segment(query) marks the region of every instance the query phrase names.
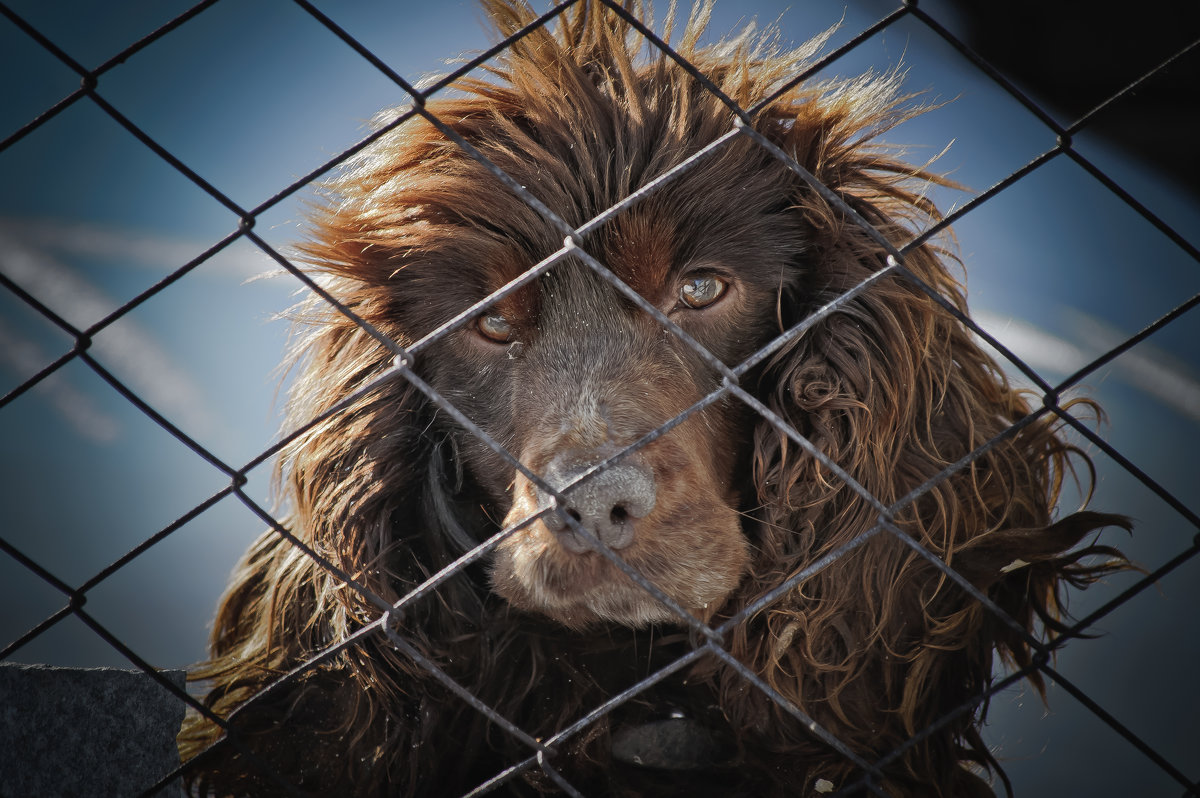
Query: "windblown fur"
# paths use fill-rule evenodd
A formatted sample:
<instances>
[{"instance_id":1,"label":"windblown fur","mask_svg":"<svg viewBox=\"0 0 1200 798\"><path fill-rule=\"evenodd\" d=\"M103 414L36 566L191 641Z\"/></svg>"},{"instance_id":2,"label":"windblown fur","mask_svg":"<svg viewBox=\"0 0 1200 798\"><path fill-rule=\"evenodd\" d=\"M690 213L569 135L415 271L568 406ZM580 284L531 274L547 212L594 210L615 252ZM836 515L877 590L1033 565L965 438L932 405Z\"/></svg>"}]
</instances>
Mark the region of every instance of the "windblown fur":
<instances>
[{"instance_id":1,"label":"windblown fur","mask_svg":"<svg viewBox=\"0 0 1200 798\"><path fill-rule=\"evenodd\" d=\"M486 557L456 573L394 618L394 635L531 736L545 739L693 647L668 610L568 532L522 520L539 509L538 489L399 374L327 418L323 414L391 368L392 352L348 317L314 297L298 312L297 372L288 403L292 430L323 418L286 447L279 463L286 531L390 604L471 548L508 528ZM1005 378L968 329L910 278L890 273L752 369L740 383L888 507L991 440L997 443L898 511L896 527L957 571L1032 634L1055 635L1066 583L1082 586L1121 563L1101 546L1071 551L1091 531L1126 520L1085 511L1055 519L1055 503L1077 453ZM263 695L281 676L380 618L380 608L273 529L254 544L238 567L215 620L210 657L192 676L210 686L205 703L232 731L192 715L180 740L197 789L219 795L288 794L281 781L312 795L451 795L463 793L534 753L452 693L378 629ZM995 653L1017 667L1031 663L1029 642L887 529L739 622L724 642L731 655L867 762L874 762L987 687ZM662 190L612 217L580 245L730 367L885 266L884 248L749 136L739 135ZM731 130L735 115L719 100L599 2L580 2L494 59L488 80L464 80L427 110L573 226L579 226ZM717 371L576 258L568 257L495 307L512 338L495 341L467 323L423 346L414 372L537 474L594 464L670 420L722 385ZM714 627L877 524L879 513L847 484L739 399L725 395L629 457L634 535L609 537L619 554L693 615ZM366 150L328 187L304 254L328 292L383 334L406 348L562 247L563 235L436 126L415 117ZM706 655L572 735L547 762L586 795L810 795L819 779L844 788L862 772L722 660ZM699 7L672 46L744 110L768 99L753 125L898 246L939 218L921 190L939 177L900 161L875 139L916 111L892 74L782 88L821 45L786 51L769 35L700 46L708 10ZM978 734L979 707L938 728L882 767L888 796L989 795L978 769L995 767ZM723 759L671 774L613 759L612 738L667 708L675 708L726 742ZM903 265L924 284L965 314L967 303L942 251L924 244ZM717 275L727 294L701 310L674 304L681 281ZM517 0L485 0L498 33L507 37L537 16ZM504 784L513 793L554 792L556 784L535 766Z\"/></svg>"}]
</instances>

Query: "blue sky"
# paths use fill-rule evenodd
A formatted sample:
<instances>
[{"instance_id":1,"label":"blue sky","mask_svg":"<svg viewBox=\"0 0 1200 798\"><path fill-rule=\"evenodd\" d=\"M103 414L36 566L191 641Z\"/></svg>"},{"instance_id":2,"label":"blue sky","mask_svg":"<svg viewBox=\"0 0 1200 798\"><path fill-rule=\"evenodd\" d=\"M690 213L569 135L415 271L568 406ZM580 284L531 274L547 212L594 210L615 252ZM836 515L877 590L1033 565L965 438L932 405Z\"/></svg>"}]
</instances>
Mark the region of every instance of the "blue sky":
<instances>
[{"instance_id":1,"label":"blue sky","mask_svg":"<svg viewBox=\"0 0 1200 798\"><path fill-rule=\"evenodd\" d=\"M196 173L244 208L255 207L362 138L374 112L406 101L402 91L293 4L280 0L225 0L101 76L96 92ZM91 326L235 230L238 219L84 98L0 153L0 272L73 325ZM1200 291L1200 266L1067 157L1061 155L956 224L974 312L985 327L1052 383ZM80 584L229 484L220 472L168 435L77 358L0 410L0 536L67 584ZM288 327L278 318L302 288L293 278L260 278L273 264L241 240L97 334L91 353L103 366L219 459L239 468L270 444L278 432L277 370ZM1193 608L1200 602L1200 564L1193 561L1101 622L1105 637L1067 647L1058 667L1193 778L1200 767L1200 697L1189 686L1200 650ZM938 165L970 190L934 192L943 208L958 206L1055 145L1054 134L913 19L872 38L826 72L844 75L905 64L908 87L943 105L888 135L920 162L951 146ZM235 499L225 498L89 592L88 611L142 657L161 667L180 667L201 657L212 610L233 563L263 524ZM1084 380L1109 413L1102 437L1195 510L1199 486L1191 458L1200 441L1200 313L1192 312ZM996 697L989 740L1003 746L1018 786L1043 795L1069 774L1074 794L1125 795L1156 793L1162 774L1057 688L1048 716L1028 689ZM444 70L444 59L491 44L474 3L319 3L325 12L411 82ZM83 66L92 69L188 7L186 3L159 1L61 4L22 0L8 6ZM0 140L78 88L79 78L6 19L0 17ZM1151 570L1187 548L1197 531L1109 458L1098 452L1097 507L1135 516L1139 526L1132 540L1111 538ZM725 33L750 18L780 23L785 41L800 43L840 21L836 45L895 8L884 1L719 3L712 30ZM1196 245L1200 240L1200 209L1194 196L1086 131L1075 138L1077 149ZM72 348L70 337L0 287L0 396ZM0 640L11 641L64 605L62 593L0 553ZM123 657L76 619L70 617L18 652L15 660L75 665L128 665ZM254 229L282 252L297 239L306 191L265 211ZM1125 577L1078 597L1073 607L1086 613L1133 582ZM249 492L268 503L269 467L252 473ZM952 27L956 20L938 2L920 5Z\"/></svg>"}]
</instances>

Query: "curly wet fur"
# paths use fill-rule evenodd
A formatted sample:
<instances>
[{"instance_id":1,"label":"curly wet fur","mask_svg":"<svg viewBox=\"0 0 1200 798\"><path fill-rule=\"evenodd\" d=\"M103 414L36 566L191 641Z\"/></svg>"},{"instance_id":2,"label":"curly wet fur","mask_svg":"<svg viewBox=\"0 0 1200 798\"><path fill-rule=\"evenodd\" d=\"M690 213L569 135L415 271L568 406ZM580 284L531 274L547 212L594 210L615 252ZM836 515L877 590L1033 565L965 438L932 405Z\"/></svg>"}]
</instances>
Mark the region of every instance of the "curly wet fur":
<instances>
[{"instance_id":1,"label":"curly wet fur","mask_svg":"<svg viewBox=\"0 0 1200 798\"><path fill-rule=\"evenodd\" d=\"M1062 481L1083 458L1007 381L967 328L915 282L892 273L818 322L751 372L742 384L888 507L1017 423L1019 428L897 512L895 527L962 574L1024 628L1054 636L1067 582L1081 587L1120 563L1085 564L1098 547L1070 552L1090 531L1125 519L1088 512L1052 518ZM216 618L210 657L192 676L210 685L205 704L236 733L191 715L181 738L185 758L197 755L192 784L220 796L285 792L269 773L316 795L450 795L466 791L532 753L457 697L377 630L263 695L279 677L378 619L381 610L274 529L257 540L237 570ZM784 593L735 627L726 648L782 696L872 762L988 685L994 652L1018 667L1032 661L1028 642L887 529ZM628 25L599 3L580 3L498 56L486 81L462 80L457 95L428 103L435 116L570 223L578 226L730 130L733 113L658 51L638 53ZM288 532L389 604L529 510L531 490L491 451L397 375L289 443L279 463ZM562 246L562 236L435 126L415 118L361 154L330 187L304 252L330 293L382 333L406 347ZM884 266L886 253L869 235L748 137L740 135L673 184L585 238L582 245L648 297L673 278L667 264L706 258L726 269L739 292L701 322L681 315L690 333L732 366ZM571 609L554 572L592 562L564 555L534 523L496 543L491 566L472 564L404 608L397 633L418 653L532 736L545 738L692 647L669 623L638 624L662 607L596 565L573 576L616 594L605 622L592 598ZM777 428L726 397L634 456L657 474L661 505L685 506L670 490L695 490L715 513L710 534L650 515L628 556L673 598L714 626L878 524L878 511ZM415 371L527 464L541 466L557 453L535 421L589 391L601 392L624 445L720 385L719 378L642 314L624 311L622 326L606 320L622 302L571 260L502 305L508 317L530 320L527 345L493 353L462 327L429 344ZM587 794L665 794L652 774L614 765L609 751L613 729L651 717L664 700L712 721L731 741L731 760L695 781L674 775L668 783L688 794L807 794L817 778L844 787L861 773L721 660L705 657L561 743L551 764ZM939 218L921 189L940 178L900 161L875 138L915 112L893 74L787 88L756 115L754 125L898 246ZM302 308L289 422L299 429L389 370L392 356L376 339L318 298ZM675 48L744 109L772 95L819 47L782 51L770 35L700 47L707 11L694 12ZM883 767L889 795L989 794L967 765L994 765L979 736L980 709L958 716ZM560 347L589 366L577 374L538 354L538 327L573 290L579 331ZM906 256L905 268L964 314L966 301L941 251L927 244ZM491 0L484 5L502 36L535 19L525 5ZM555 788L536 767L507 785L515 793ZM622 343L621 357L590 341L587 319ZM532 399L504 380L507 367L521 371ZM636 402L619 386L644 381ZM711 571L711 587L688 594ZM674 556L697 566L661 565Z\"/></svg>"}]
</instances>

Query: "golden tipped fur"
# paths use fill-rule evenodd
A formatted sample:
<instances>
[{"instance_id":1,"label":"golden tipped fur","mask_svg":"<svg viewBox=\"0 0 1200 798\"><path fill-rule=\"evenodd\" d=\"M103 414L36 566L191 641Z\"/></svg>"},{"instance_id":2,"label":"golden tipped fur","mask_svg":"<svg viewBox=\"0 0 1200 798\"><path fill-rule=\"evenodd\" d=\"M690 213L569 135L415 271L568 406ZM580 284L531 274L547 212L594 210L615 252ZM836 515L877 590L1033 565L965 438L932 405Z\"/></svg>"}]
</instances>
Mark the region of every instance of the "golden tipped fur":
<instances>
[{"instance_id":1,"label":"golden tipped fur","mask_svg":"<svg viewBox=\"0 0 1200 798\"><path fill-rule=\"evenodd\" d=\"M1066 580L1083 585L1114 565L1086 566L1071 549L1091 530L1124 520L1085 511L1054 521L1060 486L1078 453L1012 388L969 330L911 279L892 273L817 323L750 373L741 384L888 507L1018 422L1021 427L896 512L895 527L965 576L1023 627L1053 634ZM257 541L238 568L216 619L210 660L194 672L211 687L205 702L233 731L191 716L181 738L186 758L212 747L193 769L193 783L218 795L281 793L272 775L322 795L449 795L463 792L533 753L455 696L377 630L261 696L280 676L380 618L378 607L272 529ZM1032 661L1029 644L887 528L735 625L725 643L732 656L870 763L987 687L994 651L1020 667ZM734 112L600 2L580 2L491 61L487 79L460 79L453 94L428 101L428 111L573 226L582 224L732 129ZM541 522L521 528L497 545L491 570L471 565L406 607L396 631L414 649L533 737L548 737L691 647L669 624L639 629L638 617L663 617L660 604L597 561L564 555ZM332 295L384 334L406 347L561 247L563 235L435 126L418 116L361 153L328 187L304 253ZM482 541L537 507L512 469L397 375L289 443L279 462L287 530L377 596L392 604L461 553L461 537ZM649 300L673 279L667 263L705 256L727 268L739 292L700 321L680 314L681 324L731 366L885 266L886 250L845 214L744 134L581 243ZM660 506L682 507L686 490L709 508L705 529L650 515L628 560L710 625L719 625L824 556L876 527L878 511L776 427L727 397L633 456L656 475ZM894 74L781 88L821 46L781 49L774 34L701 46L709 8L701 5L673 47L743 110L768 99L752 124L899 247L939 217L921 190L939 177L900 160L875 139L915 111ZM844 788L862 773L718 658L706 657L560 744L549 763L587 794L665 793L610 757L613 730L652 711L660 691L714 716L735 753L718 774L669 780L681 794L806 795L818 778ZM608 291L577 261L564 261L541 283L506 300L505 314L529 321L529 348L497 359L462 327L425 346L414 370L513 453L540 465L558 452L534 422L579 386L545 376L533 400L501 381L504 368L536 369L537 327L559 290ZM582 340L568 343L595 368L580 378L611 394L625 444L720 385L684 348L663 359L660 325L629 311L624 362ZM300 428L387 371L391 352L355 323L314 297L301 314L288 424ZM979 708L950 721L885 765L886 795L954 796L988 792L966 766L991 762L977 732ZM557 570L575 568L635 606L625 627L547 606ZM927 244L906 255L905 269L965 314L966 300L941 251ZM484 5L499 34L507 37L536 18L524 3L489 0ZM506 784L512 792L554 790L536 767ZM615 311L581 302L571 311L602 326ZM692 581L712 573L714 587L688 604ZM621 386L640 379L653 389L628 402Z\"/></svg>"}]
</instances>

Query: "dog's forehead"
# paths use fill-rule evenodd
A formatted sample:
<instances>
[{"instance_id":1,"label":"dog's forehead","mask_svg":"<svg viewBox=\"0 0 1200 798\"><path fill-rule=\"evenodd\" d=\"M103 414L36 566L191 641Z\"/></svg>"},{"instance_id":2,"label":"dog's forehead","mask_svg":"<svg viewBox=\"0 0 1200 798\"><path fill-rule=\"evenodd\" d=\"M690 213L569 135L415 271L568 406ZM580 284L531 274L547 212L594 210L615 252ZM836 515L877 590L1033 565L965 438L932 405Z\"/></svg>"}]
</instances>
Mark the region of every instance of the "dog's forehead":
<instances>
[{"instance_id":1,"label":"dog's forehead","mask_svg":"<svg viewBox=\"0 0 1200 798\"><path fill-rule=\"evenodd\" d=\"M616 219L611 225L609 239L602 255L605 265L632 288L647 299L654 301L666 285L673 271L678 267L679 251L676 226L647 214L629 213Z\"/></svg>"},{"instance_id":2,"label":"dog's forehead","mask_svg":"<svg viewBox=\"0 0 1200 798\"><path fill-rule=\"evenodd\" d=\"M545 298L542 286L561 282L569 271L572 275L570 280L577 288L589 283L599 288L607 282L595 265L610 271L642 296L654 302L679 267L678 229L676 225L640 213L625 213L582 241L580 249L587 256L565 255L549 266L541 280L531 282L497 301L497 308L519 314L535 313ZM513 281L519 279L543 260L545 255L514 248L496 256L486 265L491 273L490 290L496 290Z\"/></svg>"},{"instance_id":3,"label":"dog's forehead","mask_svg":"<svg viewBox=\"0 0 1200 798\"><path fill-rule=\"evenodd\" d=\"M741 219L736 227L728 224L730 213L717 210L703 215L645 209L623 211L581 242L580 249L587 256L567 255L548 266L542 279L529 283L497 302L499 310L519 316L538 313L546 299L544 286L560 282L560 277L570 270L576 290L587 284L607 293L611 284L596 266L606 269L647 300L656 304L676 293L678 279L687 272L714 268L739 275L740 279L752 283L777 281L780 263L802 247L790 227L780 217L757 214L756 220ZM527 252L515 247L489 264L492 291L522 277L546 257L545 253ZM773 238L766 234L773 228L779 228ZM770 247L761 245L766 238L774 242Z\"/></svg>"}]
</instances>

